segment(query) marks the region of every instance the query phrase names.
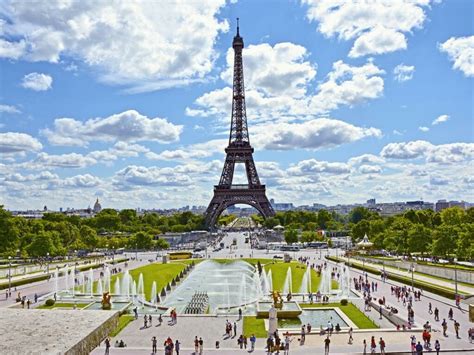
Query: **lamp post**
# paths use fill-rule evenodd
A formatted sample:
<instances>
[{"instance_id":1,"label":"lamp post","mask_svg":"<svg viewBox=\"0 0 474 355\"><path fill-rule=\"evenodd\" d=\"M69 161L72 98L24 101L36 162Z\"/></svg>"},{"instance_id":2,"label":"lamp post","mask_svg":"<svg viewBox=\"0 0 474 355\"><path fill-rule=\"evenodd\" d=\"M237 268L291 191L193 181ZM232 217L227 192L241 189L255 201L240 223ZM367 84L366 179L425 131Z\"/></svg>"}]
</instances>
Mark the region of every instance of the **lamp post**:
<instances>
[{"instance_id":1,"label":"lamp post","mask_svg":"<svg viewBox=\"0 0 474 355\"><path fill-rule=\"evenodd\" d=\"M135 260L138 261L137 251L138 251L137 247L137 243L135 243Z\"/></svg>"},{"instance_id":2,"label":"lamp post","mask_svg":"<svg viewBox=\"0 0 474 355\"><path fill-rule=\"evenodd\" d=\"M457 273L457 260L458 262L457 258L454 258L454 262L455 278L455 295L456 301L457 303L458 290Z\"/></svg>"},{"instance_id":3,"label":"lamp post","mask_svg":"<svg viewBox=\"0 0 474 355\"><path fill-rule=\"evenodd\" d=\"M11 292L11 256L8 257L9 263L9 295Z\"/></svg>"},{"instance_id":4,"label":"lamp post","mask_svg":"<svg viewBox=\"0 0 474 355\"><path fill-rule=\"evenodd\" d=\"M112 247L113 251L112 260L113 258L112 263L114 266L115 262L115 247L114 246Z\"/></svg>"},{"instance_id":5,"label":"lamp post","mask_svg":"<svg viewBox=\"0 0 474 355\"><path fill-rule=\"evenodd\" d=\"M49 268L50 260L49 256L50 254L51 253L47 252L47 270L48 280L49 278Z\"/></svg>"},{"instance_id":6,"label":"lamp post","mask_svg":"<svg viewBox=\"0 0 474 355\"><path fill-rule=\"evenodd\" d=\"M414 291L414 268L415 268L413 263L411 264L412 280L412 291Z\"/></svg>"}]
</instances>

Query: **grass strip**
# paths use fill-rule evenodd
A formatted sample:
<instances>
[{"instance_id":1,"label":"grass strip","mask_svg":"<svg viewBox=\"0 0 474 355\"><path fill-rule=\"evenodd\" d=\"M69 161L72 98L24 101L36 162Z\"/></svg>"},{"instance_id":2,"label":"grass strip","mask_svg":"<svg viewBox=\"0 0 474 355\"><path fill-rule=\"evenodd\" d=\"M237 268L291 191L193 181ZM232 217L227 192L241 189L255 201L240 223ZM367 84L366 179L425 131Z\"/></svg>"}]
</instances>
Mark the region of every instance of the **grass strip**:
<instances>
[{"instance_id":1,"label":"grass strip","mask_svg":"<svg viewBox=\"0 0 474 355\"><path fill-rule=\"evenodd\" d=\"M346 305L342 305L339 303L330 303L328 304L300 304L301 308L305 309L312 308L318 308L329 307L338 308L345 313L348 318L360 329L378 329L379 327L369 318L353 304L349 303Z\"/></svg>"},{"instance_id":2,"label":"grass strip","mask_svg":"<svg viewBox=\"0 0 474 355\"><path fill-rule=\"evenodd\" d=\"M118 335L126 326L134 320L134 316L130 315L122 315L119 317L119 321L117 326L109 335L109 336L114 337Z\"/></svg>"},{"instance_id":3,"label":"grass strip","mask_svg":"<svg viewBox=\"0 0 474 355\"><path fill-rule=\"evenodd\" d=\"M267 337L267 333L265 329L265 325L264 320L263 318L258 318L255 316L244 316L243 319L243 335L244 335L248 338L253 335L258 338L265 338Z\"/></svg>"}]
</instances>

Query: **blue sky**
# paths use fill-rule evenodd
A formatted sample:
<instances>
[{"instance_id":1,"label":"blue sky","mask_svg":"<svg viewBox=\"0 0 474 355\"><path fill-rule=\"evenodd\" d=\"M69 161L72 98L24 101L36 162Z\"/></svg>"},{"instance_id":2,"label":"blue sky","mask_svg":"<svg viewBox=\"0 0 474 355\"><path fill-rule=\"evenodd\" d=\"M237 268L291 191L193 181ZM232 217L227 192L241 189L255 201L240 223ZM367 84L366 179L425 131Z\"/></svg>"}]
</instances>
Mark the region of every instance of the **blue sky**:
<instances>
[{"instance_id":1,"label":"blue sky","mask_svg":"<svg viewBox=\"0 0 474 355\"><path fill-rule=\"evenodd\" d=\"M474 173L473 79L474 71L473 3L469 1L381 1L359 2L313 1L238 1L168 2L158 6L156 2L71 2L63 4L54 1L31 3L6 0L0 6L0 203L10 209L76 207L88 207L98 195L106 208L161 208L208 204L222 168L230 120L232 61L231 43L235 32L235 17L241 18L241 34L245 41L244 60L248 123L259 176L267 185L269 198L298 205L317 203L331 204L361 202L373 197L381 201L456 199L473 201ZM243 179L240 169L235 182Z\"/></svg>"}]
</instances>

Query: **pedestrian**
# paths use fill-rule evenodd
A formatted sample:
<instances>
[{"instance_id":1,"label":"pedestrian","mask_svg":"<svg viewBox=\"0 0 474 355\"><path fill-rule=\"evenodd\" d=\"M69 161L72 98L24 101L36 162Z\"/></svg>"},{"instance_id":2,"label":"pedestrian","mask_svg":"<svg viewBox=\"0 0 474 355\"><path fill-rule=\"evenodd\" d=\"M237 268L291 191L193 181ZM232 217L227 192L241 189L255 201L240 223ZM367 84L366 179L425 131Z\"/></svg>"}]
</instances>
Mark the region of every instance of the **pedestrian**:
<instances>
[{"instance_id":1,"label":"pedestrian","mask_svg":"<svg viewBox=\"0 0 474 355\"><path fill-rule=\"evenodd\" d=\"M439 355L440 349L441 349L440 344L438 340L436 340L434 345L435 351L436 349L436 354Z\"/></svg>"},{"instance_id":2,"label":"pedestrian","mask_svg":"<svg viewBox=\"0 0 474 355\"><path fill-rule=\"evenodd\" d=\"M429 311L428 309L429 314L432 314L433 313L431 301L429 304Z\"/></svg>"},{"instance_id":3,"label":"pedestrian","mask_svg":"<svg viewBox=\"0 0 474 355\"><path fill-rule=\"evenodd\" d=\"M382 307L380 304L379 309L379 319L382 319Z\"/></svg>"},{"instance_id":4,"label":"pedestrian","mask_svg":"<svg viewBox=\"0 0 474 355\"><path fill-rule=\"evenodd\" d=\"M175 347L176 355L179 355L180 347L180 343L177 339L175 342Z\"/></svg>"},{"instance_id":5,"label":"pedestrian","mask_svg":"<svg viewBox=\"0 0 474 355\"><path fill-rule=\"evenodd\" d=\"M241 320L242 318L242 310L243 309L239 308L238 312L239 316L239 319L237 320Z\"/></svg>"},{"instance_id":6,"label":"pedestrian","mask_svg":"<svg viewBox=\"0 0 474 355\"><path fill-rule=\"evenodd\" d=\"M133 310L135 316L135 320L139 319L138 318L138 310L136 306Z\"/></svg>"},{"instance_id":7,"label":"pedestrian","mask_svg":"<svg viewBox=\"0 0 474 355\"><path fill-rule=\"evenodd\" d=\"M304 344L305 340L305 326L302 326L300 335L301 337L301 343Z\"/></svg>"},{"instance_id":8,"label":"pedestrian","mask_svg":"<svg viewBox=\"0 0 474 355\"><path fill-rule=\"evenodd\" d=\"M455 319L454 323L454 327L456 335L456 339L457 337L459 340L459 335L460 325Z\"/></svg>"},{"instance_id":9,"label":"pedestrian","mask_svg":"<svg viewBox=\"0 0 474 355\"><path fill-rule=\"evenodd\" d=\"M437 307L435 307L434 311L434 315L435 321L439 321L439 311Z\"/></svg>"},{"instance_id":10,"label":"pedestrian","mask_svg":"<svg viewBox=\"0 0 474 355\"><path fill-rule=\"evenodd\" d=\"M447 334L446 335L447 328L447 323L445 319L443 319L442 326L443 330L443 334L446 338Z\"/></svg>"},{"instance_id":11,"label":"pedestrian","mask_svg":"<svg viewBox=\"0 0 474 355\"><path fill-rule=\"evenodd\" d=\"M419 341L418 342L415 348L416 352L417 355L422 355L423 353L423 347Z\"/></svg>"},{"instance_id":12,"label":"pedestrian","mask_svg":"<svg viewBox=\"0 0 474 355\"><path fill-rule=\"evenodd\" d=\"M236 336L237 332L237 323L234 321L233 325L234 337Z\"/></svg>"},{"instance_id":13,"label":"pedestrian","mask_svg":"<svg viewBox=\"0 0 474 355\"><path fill-rule=\"evenodd\" d=\"M144 315L144 328L147 328L148 326L148 316L146 315Z\"/></svg>"},{"instance_id":14,"label":"pedestrian","mask_svg":"<svg viewBox=\"0 0 474 355\"><path fill-rule=\"evenodd\" d=\"M375 354L376 346L375 338L373 335L371 338L371 354Z\"/></svg>"},{"instance_id":15,"label":"pedestrian","mask_svg":"<svg viewBox=\"0 0 474 355\"><path fill-rule=\"evenodd\" d=\"M382 338L381 336L379 342L380 350L380 354L382 354L380 355L385 354L385 342Z\"/></svg>"},{"instance_id":16,"label":"pedestrian","mask_svg":"<svg viewBox=\"0 0 474 355\"><path fill-rule=\"evenodd\" d=\"M161 313L158 318L158 325L156 326L161 326L161 325L163 321Z\"/></svg>"},{"instance_id":17,"label":"pedestrian","mask_svg":"<svg viewBox=\"0 0 474 355\"><path fill-rule=\"evenodd\" d=\"M34 301L36 304L38 300L38 296L35 292L34 297Z\"/></svg>"},{"instance_id":18,"label":"pedestrian","mask_svg":"<svg viewBox=\"0 0 474 355\"><path fill-rule=\"evenodd\" d=\"M450 308L448 313L448 317L449 319L453 319L453 312L452 308Z\"/></svg>"},{"instance_id":19,"label":"pedestrian","mask_svg":"<svg viewBox=\"0 0 474 355\"><path fill-rule=\"evenodd\" d=\"M325 339L324 341L325 345L325 355L328 355L329 353L330 341L331 343L329 336L329 334Z\"/></svg>"},{"instance_id":20,"label":"pedestrian","mask_svg":"<svg viewBox=\"0 0 474 355\"><path fill-rule=\"evenodd\" d=\"M108 355L110 351L110 339L108 336L105 340L105 355Z\"/></svg>"},{"instance_id":21,"label":"pedestrian","mask_svg":"<svg viewBox=\"0 0 474 355\"><path fill-rule=\"evenodd\" d=\"M152 352L154 355L157 351L157 341L156 336L153 336L152 339Z\"/></svg>"},{"instance_id":22,"label":"pedestrian","mask_svg":"<svg viewBox=\"0 0 474 355\"><path fill-rule=\"evenodd\" d=\"M254 334L252 334L250 338L251 350L251 352L253 352L255 348L256 338Z\"/></svg>"},{"instance_id":23,"label":"pedestrian","mask_svg":"<svg viewBox=\"0 0 474 355\"><path fill-rule=\"evenodd\" d=\"M367 343L365 339L363 341L363 355L364 355L368 354L366 353L367 349Z\"/></svg>"},{"instance_id":24,"label":"pedestrian","mask_svg":"<svg viewBox=\"0 0 474 355\"><path fill-rule=\"evenodd\" d=\"M201 336L199 339L199 355L202 355L203 353L203 340Z\"/></svg>"},{"instance_id":25,"label":"pedestrian","mask_svg":"<svg viewBox=\"0 0 474 355\"><path fill-rule=\"evenodd\" d=\"M150 313L149 318L149 325L151 328L152 324L152 316Z\"/></svg>"},{"instance_id":26,"label":"pedestrian","mask_svg":"<svg viewBox=\"0 0 474 355\"><path fill-rule=\"evenodd\" d=\"M198 354L199 346L199 341L197 336L195 336L194 342L195 354Z\"/></svg>"},{"instance_id":27,"label":"pedestrian","mask_svg":"<svg viewBox=\"0 0 474 355\"><path fill-rule=\"evenodd\" d=\"M353 340L353 329L354 328L350 327L349 332L349 337L348 344L352 344Z\"/></svg>"}]
</instances>

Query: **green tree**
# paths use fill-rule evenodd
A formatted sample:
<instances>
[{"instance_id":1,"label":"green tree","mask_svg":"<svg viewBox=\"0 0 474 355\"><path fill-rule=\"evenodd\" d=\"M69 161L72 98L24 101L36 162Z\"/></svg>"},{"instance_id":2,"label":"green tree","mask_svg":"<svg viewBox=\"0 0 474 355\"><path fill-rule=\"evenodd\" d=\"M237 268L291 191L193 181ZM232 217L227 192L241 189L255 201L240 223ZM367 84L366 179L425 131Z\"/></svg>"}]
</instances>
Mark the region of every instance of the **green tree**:
<instances>
[{"instance_id":1,"label":"green tree","mask_svg":"<svg viewBox=\"0 0 474 355\"><path fill-rule=\"evenodd\" d=\"M457 228L451 225L442 224L435 229L433 236L432 253L437 256L442 257L446 257L451 254L453 254L456 249L456 242L458 232Z\"/></svg>"},{"instance_id":2,"label":"green tree","mask_svg":"<svg viewBox=\"0 0 474 355\"><path fill-rule=\"evenodd\" d=\"M464 210L459 207L451 207L449 208L443 209L441 212L441 218L444 224L453 226L457 225L459 226L465 220L466 216L466 214Z\"/></svg>"},{"instance_id":3,"label":"green tree","mask_svg":"<svg viewBox=\"0 0 474 355\"><path fill-rule=\"evenodd\" d=\"M366 208L364 207L354 207L349 214L349 221L352 223L356 224L361 221L369 218L372 217L373 213Z\"/></svg>"},{"instance_id":4,"label":"green tree","mask_svg":"<svg viewBox=\"0 0 474 355\"><path fill-rule=\"evenodd\" d=\"M467 223L462 225L459 233L459 237L457 241L457 249L456 253L458 257L467 260L471 260L474 256L474 223Z\"/></svg>"},{"instance_id":5,"label":"green tree","mask_svg":"<svg viewBox=\"0 0 474 355\"><path fill-rule=\"evenodd\" d=\"M151 235L144 232L139 232L134 234L134 235L130 240L129 246L132 248L137 248L141 250L148 250L152 248L153 244L153 238Z\"/></svg>"},{"instance_id":6,"label":"green tree","mask_svg":"<svg viewBox=\"0 0 474 355\"><path fill-rule=\"evenodd\" d=\"M317 237L317 233L313 231L303 231L300 238L301 242L302 242L306 243L315 241Z\"/></svg>"},{"instance_id":7,"label":"green tree","mask_svg":"<svg viewBox=\"0 0 474 355\"><path fill-rule=\"evenodd\" d=\"M370 229L370 224L368 220L363 219L353 226L351 230L352 238L353 242L361 240L365 234L369 233Z\"/></svg>"},{"instance_id":8,"label":"green tree","mask_svg":"<svg viewBox=\"0 0 474 355\"><path fill-rule=\"evenodd\" d=\"M323 229L327 229L328 225L328 223L332 220L332 216L331 213L326 210L319 210L317 216L317 222L320 228Z\"/></svg>"},{"instance_id":9,"label":"green tree","mask_svg":"<svg viewBox=\"0 0 474 355\"><path fill-rule=\"evenodd\" d=\"M85 245L88 249L93 249L97 248L99 241L99 237L98 239L97 233L94 229L86 225L82 225L84 226L81 226L80 231L79 230L81 240Z\"/></svg>"},{"instance_id":10,"label":"green tree","mask_svg":"<svg viewBox=\"0 0 474 355\"><path fill-rule=\"evenodd\" d=\"M408 237L408 246L410 252L419 252L423 255L425 253L430 250L431 244L431 231L422 224L416 224L409 230Z\"/></svg>"},{"instance_id":11,"label":"green tree","mask_svg":"<svg viewBox=\"0 0 474 355\"><path fill-rule=\"evenodd\" d=\"M266 228L271 229L280 224L280 220L275 217L270 217L264 220L263 224Z\"/></svg>"},{"instance_id":12,"label":"green tree","mask_svg":"<svg viewBox=\"0 0 474 355\"><path fill-rule=\"evenodd\" d=\"M160 250L163 249L168 249L169 247L169 243L164 239L160 238L155 241L155 247Z\"/></svg>"},{"instance_id":13,"label":"green tree","mask_svg":"<svg viewBox=\"0 0 474 355\"><path fill-rule=\"evenodd\" d=\"M10 212L6 211L1 204L0 209L0 252L8 252L13 253L19 241L19 231L15 223L15 221Z\"/></svg>"},{"instance_id":14,"label":"green tree","mask_svg":"<svg viewBox=\"0 0 474 355\"><path fill-rule=\"evenodd\" d=\"M56 256L56 248L53 242L52 233L44 231L37 234L33 237L33 240L27 249L30 256L39 257L45 257L48 253L52 256Z\"/></svg>"},{"instance_id":15,"label":"green tree","mask_svg":"<svg viewBox=\"0 0 474 355\"><path fill-rule=\"evenodd\" d=\"M297 242L298 240L298 231L295 229L287 229L286 231L285 229L284 235L286 243L290 245Z\"/></svg>"}]
</instances>

